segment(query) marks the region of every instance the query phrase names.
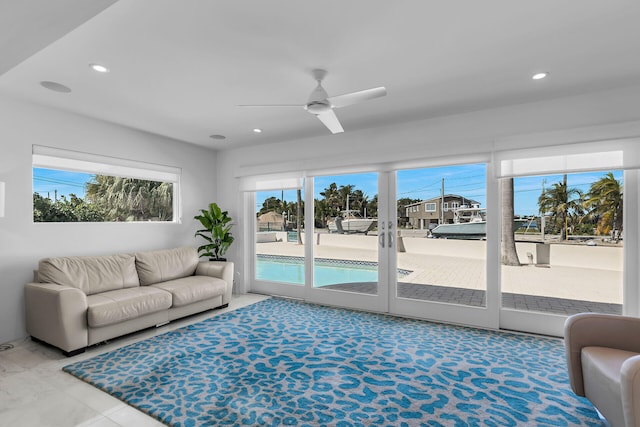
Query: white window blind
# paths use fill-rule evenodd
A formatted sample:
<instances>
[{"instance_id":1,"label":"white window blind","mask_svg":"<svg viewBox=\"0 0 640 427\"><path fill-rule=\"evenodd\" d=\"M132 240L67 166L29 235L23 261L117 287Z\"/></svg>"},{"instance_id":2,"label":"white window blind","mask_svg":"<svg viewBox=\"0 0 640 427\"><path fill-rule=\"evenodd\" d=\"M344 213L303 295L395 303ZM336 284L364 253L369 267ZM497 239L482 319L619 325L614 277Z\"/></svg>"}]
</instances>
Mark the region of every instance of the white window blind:
<instances>
[{"instance_id":1,"label":"white window blind","mask_svg":"<svg viewBox=\"0 0 640 427\"><path fill-rule=\"evenodd\" d=\"M98 155L37 145L33 145L32 166L38 168L53 169L88 173L93 174L124 177L163 182L179 183L181 172L180 168L131 160Z\"/></svg>"},{"instance_id":2,"label":"white window blind","mask_svg":"<svg viewBox=\"0 0 640 427\"><path fill-rule=\"evenodd\" d=\"M640 138L619 140L603 141L526 149L495 151L494 156L494 174L498 178L538 175L544 175L606 170L640 169Z\"/></svg>"},{"instance_id":3,"label":"white window blind","mask_svg":"<svg viewBox=\"0 0 640 427\"><path fill-rule=\"evenodd\" d=\"M273 190L281 190L300 189L303 185L303 177L298 174L281 174L283 175L257 176L245 177L241 179L240 190L244 192L249 192Z\"/></svg>"}]
</instances>

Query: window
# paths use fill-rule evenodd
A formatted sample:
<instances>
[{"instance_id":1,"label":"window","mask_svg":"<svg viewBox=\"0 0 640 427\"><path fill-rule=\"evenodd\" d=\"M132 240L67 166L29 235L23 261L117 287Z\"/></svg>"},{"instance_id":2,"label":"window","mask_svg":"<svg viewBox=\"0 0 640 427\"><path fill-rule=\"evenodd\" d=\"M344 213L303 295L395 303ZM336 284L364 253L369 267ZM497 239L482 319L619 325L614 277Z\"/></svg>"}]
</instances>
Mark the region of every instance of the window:
<instances>
[{"instance_id":1,"label":"window","mask_svg":"<svg viewBox=\"0 0 640 427\"><path fill-rule=\"evenodd\" d=\"M510 186L511 190L503 192L503 202L513 219L510 229L503 231L502 260L502 306L507 309L569 315L587 311L622 314L623 294L623 207L624 179L622 170L599 171L550 175L527 175L504 179L503 186ZM532 270L526 266L545 267ZM506 198L512 194L512 204Z\"/></svg>"},{"instance_id":2,"label":"window","mask_svg":"<svg viewBox=\"0 0 640 427\"><path fill-rule=\"evenodd\" d=\"M565 315L590 311L623 314L625 282L623 278L625 273L633 275L633 266L624 262L623 220L623 205L627 196L636 191L627 192L624 186L625 169L638 169L637 140L614 140L594 143L586 143L499 152L495 154L496 177L501 179L503 206L502 217L514 220L502 223L502 307L506 309ZM538 286L531 286L532 281L523 265L544 267L535 269Z\"/></svg>"},{"instance_id":3,"label":"window","mask_svg":"<svg viewBox=\"0 0 640 427\"><path fill-rule=\"evenodd\" d=\"M451 202L451 209L455 211L456 210L458 209L460 205L459 202Z\"/></svg>"},{"instance_id":4,"label":"window","mask_svg":"<svg viewBox=\"0 0 640 427\"><path fill-rule=\"evenodd\" d=\"M303 286L305 280L303 234L304 222L304 215L303 188L297 189L285 189L262 191L255 192L256 205L255 210L256 225L255 242L256 253L255 264L255 279L264 281L277 282Z\"/></svg>"},{"instance_id":5,"label":"window","mask_svg":"<svg viewBox=\"0 0 640 427\"><path fill-rule=\"evenodd\" d=\"M449 210L449 204L448 202L444 202L443 205L443 211L445 211L445 212Z\"/></svg>"},{"instance_id":6,"label":"window","mask_svg":"<svg viewBox=\"0 0 640 427\"><path fill-rule=\"evenodd\" d=\"M405 300L427 301L476 307L486 307L486 225L484 221L470 227L466 224L446 224L453 219L445 217L443 222L440 215L431 215L427 218L406 225L398 221L397 228L403 242L403 250L395 252L398 271L411 272L404 276L399 276L395 297ZM483 163L452 165L401 170L397 172L396 193L403 196L396 201L396 205L400 205L405 198L423 200L419 204L421 211L423 205L426 212L435 212L442 197L442 186L446 184L447 194L457 194L466 199L475 200L480 204L486 205L487 195L487 165ZM425 187L414 183L433 183ZM450 202L444 204L445 209L449 206Z\"/></svg>"},{"instance_id":7,"label":"window","mask_svg":"<svg viewBox=\"0 0 640 427\"><path fill-rule=\"evenodd\" d=\"M34 145L32 161L33 183L33 222L177 222L179 217L177 199L178 186L181 170L177 168L94 155Z\"/></svg>"}]
</instances>

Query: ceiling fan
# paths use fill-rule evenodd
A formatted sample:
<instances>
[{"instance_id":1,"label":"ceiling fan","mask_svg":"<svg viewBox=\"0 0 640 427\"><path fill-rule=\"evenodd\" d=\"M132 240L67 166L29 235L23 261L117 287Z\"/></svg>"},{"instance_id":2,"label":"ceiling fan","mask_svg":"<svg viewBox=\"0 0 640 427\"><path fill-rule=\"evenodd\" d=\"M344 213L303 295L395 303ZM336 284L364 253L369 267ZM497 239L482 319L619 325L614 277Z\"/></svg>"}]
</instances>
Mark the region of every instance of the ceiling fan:
<instances>
[{"instance_id":1,"label":"ceiling fan","mask_svg":"<svg viewBox=\"0 0 640 427\"><path fill-rule=\"evenodd\" d=\"M301 107L318 118L333 134L344 132L344 131L333 109L340 108L372 99L387 95L386 87L380 87L329 97L326 91L322 86L322 81L327 74L327 71L322 69L313 69L312 74L317 83L316 88L312 91L306 104L302 105L296 104L262 105L239 105L243 107Z\"/></svg>"}]
</instances>

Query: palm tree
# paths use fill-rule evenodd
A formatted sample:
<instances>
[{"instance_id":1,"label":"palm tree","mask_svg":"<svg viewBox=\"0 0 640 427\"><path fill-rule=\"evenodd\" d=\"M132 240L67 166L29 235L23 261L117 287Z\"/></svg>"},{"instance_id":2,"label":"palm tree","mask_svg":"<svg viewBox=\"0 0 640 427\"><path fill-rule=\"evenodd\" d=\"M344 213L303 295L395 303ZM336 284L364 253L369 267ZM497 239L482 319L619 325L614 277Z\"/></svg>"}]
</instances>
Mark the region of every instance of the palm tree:
<instances>
[{"instance_id":1,"label":"palm tree","mask_svg":"<svg viewBox=\"0 0 640 427\"><path fill-rule=\"evenodd\" d=\"M314 223L315 227L325 228L328 218L330 218L331 210L328 203L326 199L314 199Z\"/></svg>"},{"instance_id":2,"label":"palm tree","mask_svg":"<svg viewBox=\"0 0 640 427\"><path fill-rule=\"evenodd\" d=\"M568 235L569 224L571 220L578 220L583 211L582 204L582 193L577 188L568 188L567 183L567 175L565 174L562 182L555 183L549 188L544 191L538 199L539 209L543 214L547 213L551 213L552 233L560 233L561 240L566 240Z\"/></svg>"},{"instance_id":3,"label":"palm tree","mask_svg":"<svg viewBox=\"0 0 640 427\"><path fill-rule=\"evenodd\" d=\"M363 217L365 216L365 209L368 203L368 196L361 190L357 189L352 192L350 202L350 208L353 209L358 210Z\"/></svg>"},{"instance_id":4,"label":"palm tree","mask_svg":"<svg viewBox=\"0 0 640 427\"><path fill-rule=\"evenodd\" d=\"M376 193L370 201L368 200L366 205L367 207L367 216L371 218L376 218L378 214L378 196Z\"/></svg>"},{"instance_id":5,"label":"palm tree","mask_svg":"<svg viewBox=\"0 0 640 427\"><path fill-rule=\"evenodd\" d=\"M116 221L132 221L155 220L165 221L173 219L173 184L168 182L161 182L111 176L97 175L86 186L86 199L105 210L107 220Z\"/></svg>"},{"instance_id":6,"label":"palm tree","mask_svg":"<svg viewBox=\"0 0 640 427\"><path fill-rule=\"evenodd\" d=\"M341 205L343 209L347 209L347 200L351 195L352 197L352 192L354 188L354 185L349 184L347 185L341 185L338 190L338 196L341 203ZM349 200L349 205L351 202L351 200Z\"/></svg>"},{"instance_id":7,"label":"palm tree","mask_svg":"<svg viewBox=\"0 0 640 427\"><path fill-rule=\"evenodd\" d=\"M584 207L588 209L590 216L597 218L598 222L597 230L599 234L608 234L614 231L614 238L616 242L618 241L623 229L623 187L620 182L616 180L612 172L608 172L606 175L591 185L584 201Z\"/></svg>"},{"instance_id":8,"label":"palm tree","mask_svg":"<svg viewBox=\"0 0 640 427\"><path fill-rule=\"evenodd\" d=\"M507 178L502 181L502 237L501 241L502 245L502 264L512 266L521 266L518 256L515 243L514 222L514 178Z\"/></svg>"},{"instance_id":9,"label":"palm tree","mask_svg":"<svg viewBox=\"0 0 640 427\"><path fill-rule=\"evenodd\" d=\"M330 211L328 215L331 216L336 216L339 212L342 205L342 201L336 183L334 182L322 192L319 193L324 199Z\"/></svg>"}]
</instances>

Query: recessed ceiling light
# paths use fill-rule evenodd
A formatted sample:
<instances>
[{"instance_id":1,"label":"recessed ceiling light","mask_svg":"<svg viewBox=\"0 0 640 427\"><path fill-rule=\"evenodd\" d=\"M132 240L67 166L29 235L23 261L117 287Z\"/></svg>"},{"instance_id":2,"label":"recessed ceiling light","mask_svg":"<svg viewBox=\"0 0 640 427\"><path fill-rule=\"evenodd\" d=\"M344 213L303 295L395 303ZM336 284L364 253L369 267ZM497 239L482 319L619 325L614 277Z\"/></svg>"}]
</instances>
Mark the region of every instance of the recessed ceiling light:
<instances>
[{"instance_id":1,"label":"recessed ceiling light","mask_svg":"<svg viewBox=\"0 0 640 427\"><path fill-rule=\"evenodd\" d=\"M254 128L253 131L255 133L262 133L263 130L259 128Z\"/></svg>"},{"instance_id":2,"label":"recessed ceiling light","mask_svg":"<svg viewBox=\"0 0 640 427\"><path fill-rule=\"evenodd\" d=\"M215 140L222 140L226 139L226 136L218 134L212 134L214 135L210 135L209 137Z\"/></svg>"},{"instance_id":3,"label":"recessed ceiling light","mask_svg":"<svg viewBox=\"0 0 640 427\"><path fill-rule=\"evenodd\" d=\"M50 90L61 93L70 93L71 91L72 90L68 87L59 83L50 81L42 81L41 80L40 85Z\"/></svg>"},{"instance_id":4,"label":"recessed ceiling light","mask_svg":"<svg viewBox=\"0 0 640 427\"><path fill-rule=\"evenodd\" d=\"M92 63L88 66L92 69L97 72L104 73L108 73L110 70L105 66L100 64Z\"/></svg>"},{"instance_id":5,"label":"recessed ceiling light","mask_svg":"<svg viewBox=\"0 0 640 427\"><path fill-rule=\"evenodd\" d=\"M549 74L548 72L541 72L533 75L532 78L534 80L538 80L546 78Z\"/></svg>"}]
</instances>

